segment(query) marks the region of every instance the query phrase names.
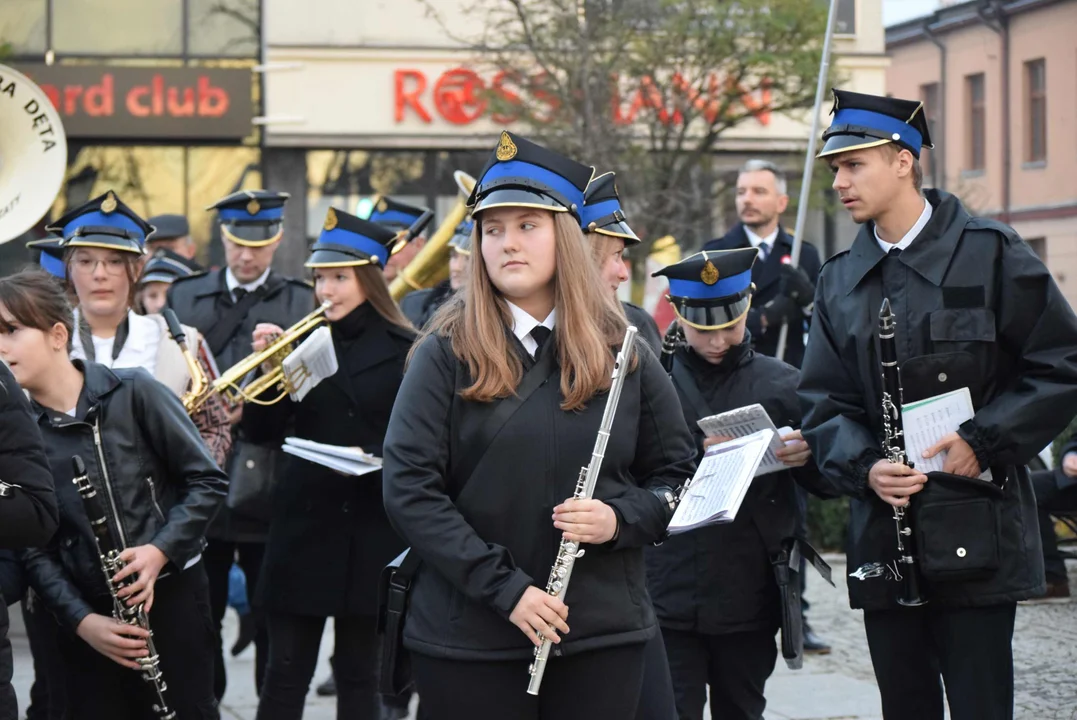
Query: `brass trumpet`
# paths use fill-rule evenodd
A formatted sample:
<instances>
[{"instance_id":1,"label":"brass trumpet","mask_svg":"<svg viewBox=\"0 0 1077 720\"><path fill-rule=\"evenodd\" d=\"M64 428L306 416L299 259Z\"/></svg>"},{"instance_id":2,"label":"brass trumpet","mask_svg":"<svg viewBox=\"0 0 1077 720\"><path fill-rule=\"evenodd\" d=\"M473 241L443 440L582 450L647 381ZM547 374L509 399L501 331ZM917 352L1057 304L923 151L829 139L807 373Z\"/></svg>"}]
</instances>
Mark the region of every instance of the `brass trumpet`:
<instances>
[{"instance_id":1,"label":"brass trumpet","mask_svg":"<svg viewBox=\"0 0 1077 720\"><path fill-rule=\"evenodd\" d=\"M255 352L229 368L196 396L191 391L190 405L191 411L198 408L211 396L218 393L230 404L234 406L240 402L247 402L259 405L273 405L295 390L291 381L284 372L283 362L293 351L292 344L326 321L323 315L332 304L326 301L317 309L286 330L261 351ZM263 400L258 397L272 388L279 388L280 394L270 400ZM243 380L257 372L259 368L263 368L263 373L246 384ZM188 405L187 395L183 401Z\"/></svg>"},{"instance_id":2,"label":"brass trumpet","mask_svg":"<svg viewBox=\"0 0 1077 720\"><path fill-rule=\"evenodd\" d=\"M454 172L454 179L460 192L456 203L435 232L407 266L399 271L396 277L390 284L390 293L394 301L398 302L406 295L414 290L432 287L448 277L449 242L452 238L456 228L465 218L467 214L466 202L475 184L475 178L464 172L459 170Z\"/></svg>"}]
</instances>

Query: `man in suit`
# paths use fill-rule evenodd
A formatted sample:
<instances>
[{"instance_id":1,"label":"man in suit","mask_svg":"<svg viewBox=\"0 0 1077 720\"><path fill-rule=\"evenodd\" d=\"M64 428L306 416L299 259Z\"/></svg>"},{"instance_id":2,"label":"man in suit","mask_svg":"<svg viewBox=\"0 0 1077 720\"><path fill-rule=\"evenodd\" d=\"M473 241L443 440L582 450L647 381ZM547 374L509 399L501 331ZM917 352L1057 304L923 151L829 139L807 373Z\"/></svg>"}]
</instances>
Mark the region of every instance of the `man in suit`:
<instances>
[{"instance_id":1,"label":"man in suit","mask_svg":"<svg viewBox=\"0 0 1077 720\"><path fill-rule=\"evenodd\" d=\"M707 251L755 247L759 249L759 258L752 270L752 281L756 287L755 297L748 316L747 327L753 339L755 352L775 356L782 319L788 320L789 328L783 360L797 368L801 366L815 283L821 264L819 251L807 241L803 244L798 269L789 264L794 239L780 225L780 216L788 206L787 184L784 172L770 161L754 159L748 161L739 171L736 188L736 208L740 222L723 237L708 242L703 249Z\"/></svg>"},{"instance_id":2,"label":"man in suit","mask_svg":"<svg viewBox=\"0 0 1077 720\"><path fill-rule=\"evenodd\" d=\"M1072 514L1077 512L1077 438L1071 438L1059 454L1059 466L1054 469L1035 472L1031 474L1036 499L1047 586L1046 596L1025 602L1031 603L1044 602L1066 602L1071 597L1068 576L1063 557L1059 550L1052 513L1063 513Z\"/></svg>"},{"instance_id":3,"label":"man in suit","mask_svg":"<svg viewBox=\"0 0 1077 720\"><path fill-rule=\"evenodd\" d=\"M776 356L778 339L783 318L788 322L787 342L782 360L799 369L802 363L815 286L821 265L819 252L811 243L803 242L798 268L789 264L794 239L781 227L780 216L788 206L786 174L776 165L766 160L751 159L739 170L736 187L736 208L740 222L724 236L706 243L704 250L725 250L754 247L759 249L759 256L752 268L752 281L756 288L747 319L747 326L756 352L770 356ZM805 566L802 559L800 571L802 604L804 612L804 649L806 653L827 654L832 648L815 634L807 621L808 600L803 600ZM797 487L798 533L806 538L807 495Z\"/></svg>"}]
</instances>

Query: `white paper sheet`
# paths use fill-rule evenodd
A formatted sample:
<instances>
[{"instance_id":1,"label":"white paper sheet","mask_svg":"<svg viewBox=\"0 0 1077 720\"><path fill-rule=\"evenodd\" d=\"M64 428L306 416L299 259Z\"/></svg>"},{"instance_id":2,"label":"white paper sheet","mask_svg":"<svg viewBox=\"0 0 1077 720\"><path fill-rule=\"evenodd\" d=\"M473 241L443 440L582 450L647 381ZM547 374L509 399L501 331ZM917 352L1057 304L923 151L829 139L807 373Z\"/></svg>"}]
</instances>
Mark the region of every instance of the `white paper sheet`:
<instances>
[{"instance_id":1,"label":"white paper sheet","mask_svg":"<svg viewBox=\"0 0 1077 720\"><path fill-rule=\"evenodd\" d=\"M916 470L924 473L943 471L947 453L940 453L929 459L923 458L923 453L946 435L957 431L961 424L973 418L974 410L969 389L966 387L902 406L902 419L907 457ZM989 481L992 477L989 469L979 477Z\"/></svg>"},{"instance_id":2,"label":"white paper sheet","mask_svg":"<svg viewBox=\"0 0 1077 720\"><path fill-rule=\"evenodd\" d=\"M291 394L292 401L301 401L307 393L325 379L336 373L338 369L338 363L329 328L324 325L313 331L283 362L282 366L285 376L294 390Z\"/></svg>"},{"instance_id":3,"label":"white paper sheet","mask_svg":"<svg viewBox=\"0 0 1077 720\"><path fill-rule=\"evenodd\" d=\"M352 447L331 445L293 436L285 438L285 445L299 448L309 451L327 455L350 461L373 465L377 467L381 467L382 459Z\"/></svg>"},{"instance_id":4,"label":"white paper sheet","mask_svg":"<svg viewBox=\"0 0 1077 720\"><path fill-rule=\"evenodd\" d=\"M677 534L707 525L733 521L762 460L775 435L774 431L765 429L756 433L708 448L668 527L669 534Z\"/></svg>"},{"instance_id":5,"label":"white paper sheet","mask_svg":"<svg viewBox=\"0 0 1077 720\"><path fill-rule=\"evenodd\" d=\"M790 427L777 428L761 404L754 404L699 419L697 423L707 437L726 436L737 438L746 437L765 429L771 430L774 434L772 441L755 475L759 476L788 469L777 457L775 453L783 447L780 437L792 432Z\"/></svg>"}]
</instances>

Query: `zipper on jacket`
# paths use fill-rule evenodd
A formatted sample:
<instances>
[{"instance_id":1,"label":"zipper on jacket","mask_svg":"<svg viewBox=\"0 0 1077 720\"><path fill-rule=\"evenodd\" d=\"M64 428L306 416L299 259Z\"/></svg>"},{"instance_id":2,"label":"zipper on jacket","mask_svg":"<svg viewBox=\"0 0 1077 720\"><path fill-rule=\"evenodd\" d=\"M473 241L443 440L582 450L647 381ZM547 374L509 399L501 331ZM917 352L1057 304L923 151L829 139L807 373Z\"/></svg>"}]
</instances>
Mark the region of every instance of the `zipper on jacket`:
<instances>
[{"instance_id":1,"label":"zipper on jacket","mask_svg":"<svg viewBox=\"0 0 1077 720\"><path fill-rule=\"evenodd\" d=\"M166 522L166 517L158 501L155 485L152 476L147 476L146 481L149 487L151 496L151 502L153 507L156 511L162 523Z\"/></svg>"},{"instance_id":2,"label":"zipper on jacket","mask_svg":"<svg viewBox=\"0 0 1077 720\"><path fill-rule=\"evenodd\" d=\"M128 548L128 543L124 532L122 518L118 510L110 480L105 460L99 425L100 420L99 416L95 418L92 426L96 450L102 476L111 507L116 523L121 543L124 548Z\"/></svg>"}]
</instances>

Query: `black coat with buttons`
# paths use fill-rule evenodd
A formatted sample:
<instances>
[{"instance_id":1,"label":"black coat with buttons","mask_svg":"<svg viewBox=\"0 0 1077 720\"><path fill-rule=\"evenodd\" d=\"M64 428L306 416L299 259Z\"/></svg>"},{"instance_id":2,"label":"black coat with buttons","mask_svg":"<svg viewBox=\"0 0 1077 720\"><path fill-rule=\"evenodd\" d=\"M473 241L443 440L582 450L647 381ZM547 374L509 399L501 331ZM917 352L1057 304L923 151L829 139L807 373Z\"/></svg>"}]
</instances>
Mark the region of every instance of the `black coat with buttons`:
<instances>
[{"instance_id":1,"label":"black coat with buttons","mask_svg":"<svg viewBox=\"0 0 1077 720\"><path fill-rule=\"evenodd\" d=\"M672 536L660 545L646 550L648 585L662 627L711 635L760 630L776 631L780 622L779 594L771 559L781 551L783 540L796 536L796 483L822 496L835 495L822 481L813 460L803 467L755 477L734 521ZM799 375L795 367L753 351L748 337L741 345L731 348L720 364L711 364L689 348L681 347L674 356L678 369L673 376L685 419L695 438L699 460L703 454L703 434L697 422L701 417L760 403L777 427L800 427L801 416L795 393ZM682 369L695 384L680 382Z\"/></svg>"},{"instance_id":2,"label":"black coat with buttons","mask_svg":"<svg viewBox=\"0 0 1077 720\"><path fill-rule=\"evenodd\" d=\"M257 597L265 610L313 616L375 615L378 582L382 569L406 547L390 526L383 508L380 471L353 478L287 454L280 475ZM318 385L298 404L288 398L271 407L245 406L243 431L256 442L281 443L286 429L294 420L295 436L331 445L356 447L381 458L384 437L414 334L386 320L367 302L330 327L340 369Z\"/></svg>"},{"instance_id":3,"label":"black coat with buttons","mask_svg":"<svg viewBox=\"0 0 1077 720\"><path fill-rule=\"evenodd\" d=\"M971 216L955 196L930 189L925 194L934 211L927 225L899 256L886 256L875 240L872 223L863 225L851 248L824 264L817 286L815 310L798 392L804 409L804 434L826 479L852 500L847 552L850 571L870 562L888 562L897 555L892 510L867 485L870 467L883 458L878 318L883 297L889 297L896 319L896 348L906 403L968 386L975 410L973 419L961 425L959 432L975 453L982 470L990 469L1005 493L999 503L999 568L984 580L928 584L924 590L933 605L984 606L1007 603L1044 593L1045 581L1035 499L1026 463L1069 424L1077 404L1077 318L1040 258L1011 228L995 221ZM867 609L893 608L902 584L896 581L849 581L851 605Z\"/></svg>"}]
</instances>

